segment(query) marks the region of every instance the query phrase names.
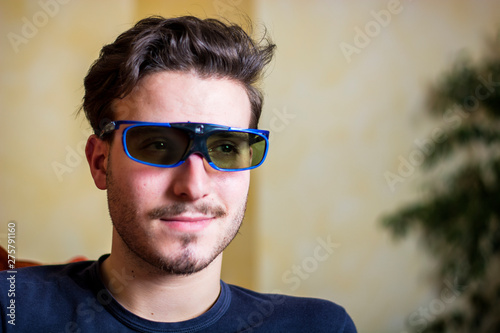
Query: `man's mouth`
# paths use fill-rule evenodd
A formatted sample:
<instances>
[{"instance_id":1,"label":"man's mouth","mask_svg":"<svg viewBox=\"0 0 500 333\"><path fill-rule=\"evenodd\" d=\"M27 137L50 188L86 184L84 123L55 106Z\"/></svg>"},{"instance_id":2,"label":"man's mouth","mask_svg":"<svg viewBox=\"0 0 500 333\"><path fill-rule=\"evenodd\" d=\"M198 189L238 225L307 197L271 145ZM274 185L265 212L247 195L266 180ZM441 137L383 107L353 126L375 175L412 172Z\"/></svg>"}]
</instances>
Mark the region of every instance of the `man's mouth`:
<instances>
[{"instance_id":1,"label":"man's mouth","mask_svg":"<svg viewBox=\"0 0 500 333\"><path fill-rule=\"evenodd\" d=\"M216 206L204 204L200 204L174 203L175 204L167 205L154 209L148 213L150 219L155 220L159 220L165 224L165 226L173 230L185 232L198 232L204 229L217 219L226 216L226 211L220 206Z\"/></svg>"},{"instance_id":2,"label":"man's mouth","mask_svg":"<svg viewBox=\"0 0 500 333\"><path fill-rule=\"evenodd\" d=\"M172 216L162 217L158 220L165 223L168 228L173 229L177 231L188 232L198 232L206 228L209 224L215 220L215 218L211 216L197 215L181 215L177 216Z\"/></svg>"}]
</instances>

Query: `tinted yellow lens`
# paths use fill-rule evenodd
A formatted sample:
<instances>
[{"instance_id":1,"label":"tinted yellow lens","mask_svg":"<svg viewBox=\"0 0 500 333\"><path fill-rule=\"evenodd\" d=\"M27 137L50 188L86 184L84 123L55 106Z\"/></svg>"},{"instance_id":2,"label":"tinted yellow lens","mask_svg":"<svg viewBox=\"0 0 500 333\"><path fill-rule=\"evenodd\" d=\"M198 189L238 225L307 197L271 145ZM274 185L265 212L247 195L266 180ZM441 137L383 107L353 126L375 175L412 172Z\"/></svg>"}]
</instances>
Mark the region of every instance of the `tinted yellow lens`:
<instances>
[{"instance_id":1,"label":"tinted yellow lens","mask_svg":"<svg viewBox=\"0 0 500 333\"><path fill-rule=\"evenodd\" d=\"M229 132L218 132L210 136L207 140L207 145L208 153L212 162L218 167L224 169L245 169L256 165L260 163L264 155L266 144L264 138L254 134L248 133L227 131Z\"/></svg>"}]
</instances>

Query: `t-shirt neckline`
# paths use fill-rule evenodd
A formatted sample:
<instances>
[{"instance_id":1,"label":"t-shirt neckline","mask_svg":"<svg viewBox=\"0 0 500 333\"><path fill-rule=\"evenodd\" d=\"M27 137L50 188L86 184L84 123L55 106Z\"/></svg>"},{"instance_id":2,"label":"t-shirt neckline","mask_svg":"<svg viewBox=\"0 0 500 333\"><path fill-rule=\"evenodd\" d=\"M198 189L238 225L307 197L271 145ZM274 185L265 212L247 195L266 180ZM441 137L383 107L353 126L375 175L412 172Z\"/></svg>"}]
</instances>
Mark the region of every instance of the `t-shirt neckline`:
<instances>
[{"instance_id":1,"label":"t-shirt neckline","mask_svg":"<svg viewBox=\"0 0 500 333\"><path fill-rule=\"evenodd\" d=\"M137 316L119 304L102 282L100 272L100 266L109 255L109 253L100 257L92 266L90 270L94 295L96 296L98 302L112 315L119 321L126 326L141 332L175 332L184 333L201 331L206 329L215 323L225 314L229 307L231 300L231 292L229 286L221 280L221 289L219 297L211 308L203 314L195 318L181 322L167 323L151 321L147 319Z\"/></svg>"}]
</instances>

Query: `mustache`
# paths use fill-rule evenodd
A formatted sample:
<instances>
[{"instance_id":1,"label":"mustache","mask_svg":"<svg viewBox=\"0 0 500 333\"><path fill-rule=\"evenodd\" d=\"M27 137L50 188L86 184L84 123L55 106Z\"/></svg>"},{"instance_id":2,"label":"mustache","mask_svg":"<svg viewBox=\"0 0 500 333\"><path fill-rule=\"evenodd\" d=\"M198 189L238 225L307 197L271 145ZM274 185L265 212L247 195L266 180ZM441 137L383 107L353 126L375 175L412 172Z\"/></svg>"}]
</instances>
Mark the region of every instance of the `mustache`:
<instances>
[{"instance_id":1,"label":"mustache","mask_svg":"<svg viewBox=\"0 0 500 333\"><path fill-rule=\"evenodd\" d=\"M156 208L152 210L147 214L150 219L171 218L175 217L184 213L199 213L207 216L211 216L216 218L220 218L226 216L226 212L224 208L220 206L214 205L203 204L193 205L185 203L177 203L168 205Z\"/></svg>"}]
</instances>

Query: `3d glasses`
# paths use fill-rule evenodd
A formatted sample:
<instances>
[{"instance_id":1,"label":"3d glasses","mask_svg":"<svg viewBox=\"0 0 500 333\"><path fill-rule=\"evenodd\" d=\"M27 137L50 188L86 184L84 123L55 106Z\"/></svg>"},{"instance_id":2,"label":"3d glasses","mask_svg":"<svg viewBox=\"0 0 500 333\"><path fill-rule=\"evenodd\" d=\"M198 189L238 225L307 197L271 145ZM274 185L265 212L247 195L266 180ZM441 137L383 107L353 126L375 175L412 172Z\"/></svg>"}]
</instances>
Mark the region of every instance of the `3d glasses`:
<instances>
[{"instance_id":1,"label":"3d glasses","mask_svg":"<svg viewBox=\"0 0 500 333\"><path fill-rule=\"evenodd\" d=\"M201 154L214 169L222 171L239 171L253 169L261 165L266 157L269 144L269 132L264 130L235 128L221 125L202 123L162 123L131 121L112 121L105 126L99 135L102 139L106 134L118 129L122 125L129 125L123 130L122 141L126 155L133 160L151 166L167 168L179 166L193 153Z\"/></svg>"}]
</instances>

